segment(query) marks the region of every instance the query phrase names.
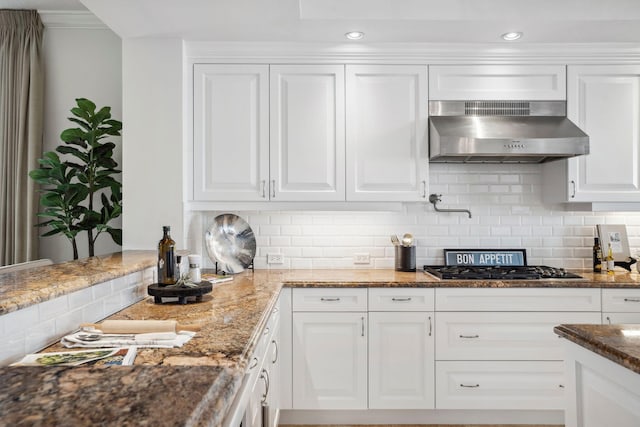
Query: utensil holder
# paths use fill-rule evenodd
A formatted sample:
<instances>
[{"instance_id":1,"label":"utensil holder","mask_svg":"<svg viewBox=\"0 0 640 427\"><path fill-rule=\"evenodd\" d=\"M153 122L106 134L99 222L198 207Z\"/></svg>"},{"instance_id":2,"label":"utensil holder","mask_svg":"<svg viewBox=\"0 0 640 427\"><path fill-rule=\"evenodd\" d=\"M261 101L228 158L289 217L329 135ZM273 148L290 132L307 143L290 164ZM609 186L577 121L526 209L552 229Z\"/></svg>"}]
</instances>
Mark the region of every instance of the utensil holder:
<instances>
[{"instance_id":1,"label":"utensil holder","mask_svg":"<svg viewBox=\"0 0 640 427\"><path fill-rule=\"evenodd\" d=\"M395 246L395 271L416 272L416 246Z\"/></svg>"}]
</instances>

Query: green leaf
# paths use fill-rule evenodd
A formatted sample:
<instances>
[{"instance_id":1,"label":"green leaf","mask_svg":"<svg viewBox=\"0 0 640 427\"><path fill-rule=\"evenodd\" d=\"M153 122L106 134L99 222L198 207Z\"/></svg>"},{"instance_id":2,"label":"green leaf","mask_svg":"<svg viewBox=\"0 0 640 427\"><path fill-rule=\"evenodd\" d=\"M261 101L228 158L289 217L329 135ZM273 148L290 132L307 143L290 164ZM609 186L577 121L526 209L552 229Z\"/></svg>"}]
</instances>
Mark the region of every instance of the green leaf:
<instances>
[{"instance_id":1,"label":"green leaf","mask_svg":"<svg viewBox=\"0 0 640 427\"><path fill-rule=\"evenodd\" d=\"M87 131L91 130L92 129L90 124L85 120L77 119L78 118L69 117L68 120L73 122L79 125Z\"/></svg>"},{"instance_id":2,"label":"green leaf","mask_svg":"<svg viewBox=\"0 0 640 427\"><path fill-rule=\"evenodd\" d=\"M86 163L89 159L89 156L85 153L81 151L76 148L67 146L58 146L56 149L59 153L72 155L76 157ZM72 164L69 162L65 162L68 165Z\"/></svg>"},{"instance_id":3,"label":"green leaf","mask_svg":"<svg viewBox=\"0 0 640 427\"><path fill-rule=\"evenodd\" d=\"M63 207L64 205L63 201L59 194L51 192L47 193L46 193L41 197L40 202L43 206L48 207Z\"/></svg>"},{"instance_id":4,"label":"green leaf","mask_svg":"<svg viewBox=\"0 0 640 427\"><path fill-rule=\"evenodd\" d=\"M78 143L81 141L87 140L87 135L88 133L78 128L70 128L65 130L61 133L60 137L64 142L71 143Z\"/></svg>"},{"instance_id":5,"label":"green leaf","mask_svg":"<svg viewBox=\"0 0 640 427\"><path fill-rule=\"evenodd\" d=\"M122 244L122 230L120 229L110 228L106 231L111 235L113 241L117 244L121 246Z\"/></svg>"},{"instance_id":6,"label":"green leaf","mask_svg":"<svg viewBox=\"0 0 640 427\"><path fill-rule=\"evenodd\" d=\"M91 115L94 115L96 106L93 102L85 98L77 98L76 100L77 106Z\"/></svg>"}]
</instances>

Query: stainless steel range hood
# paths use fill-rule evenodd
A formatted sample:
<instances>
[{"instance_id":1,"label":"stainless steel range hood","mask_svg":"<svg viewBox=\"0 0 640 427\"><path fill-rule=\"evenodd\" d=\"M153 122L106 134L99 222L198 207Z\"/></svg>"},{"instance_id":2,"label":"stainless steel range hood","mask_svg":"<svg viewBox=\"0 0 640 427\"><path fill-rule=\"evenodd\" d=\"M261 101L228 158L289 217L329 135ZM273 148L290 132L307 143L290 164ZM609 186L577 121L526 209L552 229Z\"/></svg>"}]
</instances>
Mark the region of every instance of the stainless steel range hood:
<instances>
[{"instance_id":1,"label":"stainless steel range hood","mask_svg":"<svg viewBox=\"0 0 640 427\"><path fill-rule=\"evenodd\" d=\"M430 115L430 162L471 163L540 163L589 153L589 137L566 117L566 103L562 101L431 101L429 105Z\"/></svg>"}]
</instances>

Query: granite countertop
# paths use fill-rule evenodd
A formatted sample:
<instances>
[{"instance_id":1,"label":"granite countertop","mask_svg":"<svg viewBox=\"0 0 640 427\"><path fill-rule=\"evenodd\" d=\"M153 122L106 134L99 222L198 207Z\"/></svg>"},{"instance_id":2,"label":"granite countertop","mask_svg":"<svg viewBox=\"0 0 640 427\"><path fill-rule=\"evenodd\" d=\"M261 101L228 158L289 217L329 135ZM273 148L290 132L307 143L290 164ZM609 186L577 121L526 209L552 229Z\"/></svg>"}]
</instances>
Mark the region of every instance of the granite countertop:
<instances>
[{"instance_id":1,"label":"granite countertop","mask_svg":"<svg viewBox=\"0 0 640 427\"><path fill-rule=\"evenodd\" d=\"M248 361L283 286L302 287L640 287L640 278L637 274L618 273L613 276L580 272L586 279L580 280L505 281L442 281L421 271L410 273L391 270L359 270L266 270L248 271L234 276L231 282L215 284L212 292L204 296L202 302L185 304L154 304L152 296L115 314L109 319L173 319L184 324L199 324L201 328L194 338L179 349L140 348L133 367L102 367L49 368L15 367L0 368L0 382L6 385L0 394L0 414L11 414L11 420L33 420L35 425L56 425L56 414L66 414L67 418L77 420L76 425L126 425L129 414L140 426L143 419L148 425L218 425L229 410L242 382ZM121 254L39 268L22 273L0 275L0 314L125 274L152 266L155 262L155 251L128 251ZM58 351L62 348L57 343L46 351ZM144 390L152 390L152 397ZM51 395L58 396L54 402Z\"/></svg>"},{"instance_id":2,"label":"granite countertop","mask_svg":"<svg viewBox=\"0 0 640 427\"><path fill-rule=\"evenodd\" d=\"M604 325L566 324L555 326L554 330L558 335L567 339L610 360L635 372L640 374L640 325L632 324Z\"/></svg>"},{"instance_id":3,"label":"granite countertop","mask_svg":"<svg viewBox=\"0 0 640 427\"><path fill-rule=\"evenodd\" d=\"M149 251L126 251L103 256L98 256L90 258L6 273L0 273L0 315L1 315L83 289L93 285L126 275L156 265L155 252Z\"/></svg>"}]
</instances>

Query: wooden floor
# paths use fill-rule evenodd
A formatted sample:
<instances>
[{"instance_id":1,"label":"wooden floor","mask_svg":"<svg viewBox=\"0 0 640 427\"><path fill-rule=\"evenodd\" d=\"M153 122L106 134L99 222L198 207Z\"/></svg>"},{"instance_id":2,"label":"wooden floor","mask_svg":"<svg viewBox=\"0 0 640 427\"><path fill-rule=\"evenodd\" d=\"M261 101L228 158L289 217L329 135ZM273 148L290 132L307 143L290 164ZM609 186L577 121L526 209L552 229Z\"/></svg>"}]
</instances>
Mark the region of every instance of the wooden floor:
<instances>
[{"instance_id":1,"label":"wooden floor","mask_svg":"<svg viewBox=\"0 0 640 427\"><path fill-rule=\"evenodd\" d=\"M457 425L445 424L414 425L408 424L384 425L313 425L281 425L278 427L565 427L562 425L541 425L507 424L503 424L499 425L495 424L481 424L483 425L471 424Z\"/></svg>"}]
</instances>

